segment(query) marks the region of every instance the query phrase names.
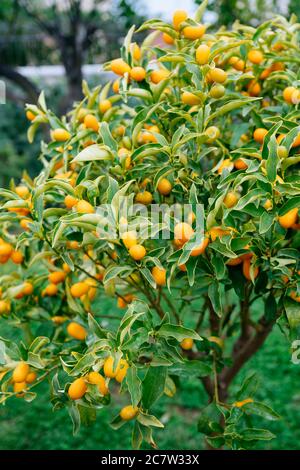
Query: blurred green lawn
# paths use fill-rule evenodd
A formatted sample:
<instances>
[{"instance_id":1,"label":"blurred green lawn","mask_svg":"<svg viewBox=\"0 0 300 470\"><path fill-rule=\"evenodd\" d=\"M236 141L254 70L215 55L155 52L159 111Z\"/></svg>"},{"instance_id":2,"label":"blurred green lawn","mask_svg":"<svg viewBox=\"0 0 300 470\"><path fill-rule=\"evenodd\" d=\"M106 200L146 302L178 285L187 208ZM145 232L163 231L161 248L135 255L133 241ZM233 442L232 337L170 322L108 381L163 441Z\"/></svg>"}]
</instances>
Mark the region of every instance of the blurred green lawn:
<instances>
[{"instance_id":1,"label":"blurred green lawn","mask_svg":"<svg viewBox=\"0 0 300 470\"><path fill-rule=\"evenodd\" d=\"M0 449L52 449L68 450L77 449L85 450L90 449L96 450L131 449L131 423L114 432L109 426L110 418L118 413L126 398L117 394L117 389L113 393L112 405L99 411L95 425L89 428L82 428L77 436L73 438L71 422L65 410L52 412L49 400L49 390L47 384L41 384L37 390L39 395L36 400L29 404L20 399L13 399L0 409ZM281 416L281 420L276 422L257 421L258 426L267 427L277 436L275 440L261 444L258 448L271 449L300 449L300 401L299 384L300 366L293 365L290 360L289 345L277 327L259 352L248 364L236 380L237 385L248 372L257 371L262 383L255 399L269 403ZM199 381L191 377L190 380L184 381L173 399L167 398L162 399L154 411L165 424L165 429L156 431L154 435L160 449L203 449L203 437L197 431L197 420L199 409L205 405L206 397ZM234 392L235 385L231 388Z\"/></svg>"}]
</instances>

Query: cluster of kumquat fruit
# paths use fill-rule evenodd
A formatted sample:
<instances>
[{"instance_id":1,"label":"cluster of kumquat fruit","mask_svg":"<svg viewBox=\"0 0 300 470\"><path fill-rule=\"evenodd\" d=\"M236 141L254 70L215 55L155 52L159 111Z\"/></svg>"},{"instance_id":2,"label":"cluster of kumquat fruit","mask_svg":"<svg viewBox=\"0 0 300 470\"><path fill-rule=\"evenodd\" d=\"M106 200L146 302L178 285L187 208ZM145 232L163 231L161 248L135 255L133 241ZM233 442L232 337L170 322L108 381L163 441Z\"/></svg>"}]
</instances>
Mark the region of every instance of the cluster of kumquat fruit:
<instances>
[{"instance_id":1,"label":"cluster of kumquat fruit","mask_svg":"<svg viewBox=\"0 0 300 470\"><path fill-rule=\"evenodd\" d=\"M235 23L231 30L215 30L203 20L205 0L192 19L185 11L175 11L171 23L150 19L136 31L151 31L140 45L134 40L135 26L130 29L118 58L106 64L107 84L91 89L83 82L83 98L61 119L48 109L43 92L36 104L27 104L28 138L31 143L39 126L49 127L49 141L41 146L42 172L33 180L25 173L21 184L0 191L0 261L5 270L0 279L0 318L24 330L24 341L18 349L5 342L7 363L0 368L5 400L14 395L26 398L44 377L52 376L51 399L55 407L66 406L74 422L80 415L108 405L117 385L129 403L112 422L114 429L134 418L135 445L140 446L140 437L152 444L151 428L164 426L150 413L153 404L163 394L172 397L176 392L177 379L187 371L217 380L216 368L221 370L232 359L231 340L246 330L255 333L270 322L270 328L279 318L291 330L299 325L300 279L300 123L299 23L278 16L256 28ZM170 209L166 216L152 221L151 211L154 204ZM253 398L244 398L232 406L250 410ZM268 314L260 320L251 317L252 305ZM179 217L173 207L189 206L186 218ZM125 215L121 209L121 201L125 196L129 209ZM169 230L170 237L161 236ZM246 444L240 440L237 448Z\"/></svg>"}]
</instances>

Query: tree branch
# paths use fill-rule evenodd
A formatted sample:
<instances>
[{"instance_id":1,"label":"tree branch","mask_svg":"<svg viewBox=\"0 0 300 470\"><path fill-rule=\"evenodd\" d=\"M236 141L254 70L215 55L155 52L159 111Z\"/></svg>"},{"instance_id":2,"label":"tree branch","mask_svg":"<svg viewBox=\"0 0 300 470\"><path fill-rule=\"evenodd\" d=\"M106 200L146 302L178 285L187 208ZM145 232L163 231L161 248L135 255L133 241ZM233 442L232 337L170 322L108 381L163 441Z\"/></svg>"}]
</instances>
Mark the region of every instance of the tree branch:
<instances>
[{"instance_id":1,"label":"tree branch","mask_svg":"<svg viewBox=\"0 0 300 470\"><path fill-rule=\"evenodd\" d=\"M4 77L13 82L25 92L29 101L33 103L37 101L39 93L35 85L29 80L12 67L6 65L0 64L0 76Z\"/></svg>"},{"instance_id":2,"label":"tree branch","mask_svg":"<svg viewBox=\"0 0 300 470\"><path fill-rule=\"evenodd\" d=\"M258 351L265 341L269 334L271 332L276 320L267 323L264 316L259 323L261 326L261 330L256 332L251 338L249 338L239 350L235 348L233 355L233 364L229 367L225 367L220 375L220 386L222 390L227 389L229 385L233 379L237 374L246 362Z\"/></svg>"}]
</instances>

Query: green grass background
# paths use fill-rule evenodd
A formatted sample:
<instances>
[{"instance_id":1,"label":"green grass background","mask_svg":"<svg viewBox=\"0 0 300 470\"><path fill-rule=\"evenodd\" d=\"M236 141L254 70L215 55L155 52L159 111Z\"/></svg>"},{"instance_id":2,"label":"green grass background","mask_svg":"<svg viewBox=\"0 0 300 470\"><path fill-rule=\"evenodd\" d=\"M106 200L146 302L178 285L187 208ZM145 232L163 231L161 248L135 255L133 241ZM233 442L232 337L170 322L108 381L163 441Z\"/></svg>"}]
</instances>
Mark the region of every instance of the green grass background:
<instances>
[{"instance_id":1,"label":"green grass background","mask_svg":"<svg viewBox=\"0 0 300 470\"><path fill-rule=\"evenodd\" d=\"M48 384L44 383L37 388L38 396L34 402L28 403L21 399L14 398L8 402L6 406L0 408L0 449L27 449L96 450L131 449L131 432L132 423L128 423L118 431L113 431L109 426L110 419L116 415L125 403L126 398L119 395L116 388L113 392L113 397L111 406L99 411L94 426L87 428L82 427L78 435L73 438L72 425L66 410L52 412L49 397ZM249 362L237 378L232 387L233 392L246 374L257 370L261 383L255 399L269 403L281 416L281 420L274 422L268 422L258 419L256 425L269 428L276 436L275 440L255 446L264 449L300 449L300 398L299 387L300 365L292 365L289 344L276 326L274 331L270 336L263 347ZM197 420L200 408L206 405L206 396L198 380L192 377L188 380L182 381L176 395L172 399L165 397L156 406L155 414L165 423L165 429L156 431L154 437L160 449L203 449L203 436L197 432Z\"/></svg>"}]
</instances>

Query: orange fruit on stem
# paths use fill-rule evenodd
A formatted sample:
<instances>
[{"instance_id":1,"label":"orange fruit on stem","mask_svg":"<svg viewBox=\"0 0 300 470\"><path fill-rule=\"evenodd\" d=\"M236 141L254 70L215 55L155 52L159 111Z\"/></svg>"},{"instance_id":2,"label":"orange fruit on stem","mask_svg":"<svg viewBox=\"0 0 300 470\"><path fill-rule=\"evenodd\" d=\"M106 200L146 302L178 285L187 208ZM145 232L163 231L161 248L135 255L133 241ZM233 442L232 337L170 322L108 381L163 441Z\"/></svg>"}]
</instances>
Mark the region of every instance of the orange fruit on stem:
<instances>
[{"instance_id":1,"label":"orange fruit on stem","mask_svg":"<svg viewBox=\"0 0 300 470\"><path fill-rule=\"evenodd\" d=\"M136 261L140 261L141 260L145 257L146 253L146 249L142 245L138 244L136 244L129 249L129 253L132 258Z\"/></svg>"},{"instance_id":2,"label":"orange fruit on stem","mask_svg":"<svg viewBox=\"0 0 300 470\"><path fill-rule=\"evenodd\" d=\"M169 180L165 178L161 178L158 183L157 188L158 192L163 195L166 196L170 194L172 190L172 185Z\"/></svg>"},{"instance_id":3,"label":"orange fruit on stem","mask_svg":"<svg viewBox=\"0 0 300 470\"><path fill-rule=\"evenodd\" d=\"M295 209L292 209L282 216L281 215L278 219L279 224L284 228L287 229L291 228L297 221L298 217L298 208L293 208Z\"/></svg>"},{"instance_id":4,"label":"orange fruit on stem","mask_svg":"<svg viewBox=\"0 0 300 470\"><path fill-rule=\"evenodd\" d=\"M71 384L68 390L68 394L71 400L76 400L80 399L84 396L87 391L87 385L84 379L82 378L78 378Z\"/></svg>"},{"instance_id":5,"label":"orange fruit on stem","mask_svg":"<svg viewBox=\"0 0 300 470\"><path fill-rule=\"evenodd\" d=\"M185 350L191 350L193 348L194 342L192 338L186 338L182 340L180 344L181 348Z\"/></svg>"},{"instance_id":6,"label":"orange fruit on stem","mask_svg":"<svg viewBox=\"0 0 300 470\"><path fill-rule=\"evenodd\" d=\"M243 273L245 278L250 281L252 280L251 275L251 259L245 259L243 262ZM258 267L254 267L253 270L253 280L254 278L255 280L259 273L259 269Z\"/></svg>"},{"instance_id":7,"label":"orange fruit on stem","mask_svg":"<svg viewBox=\"0 0 300 470\"><path fill-rule=\"evenodd\" d=\"M26 378L29 372L29 366L28 364L24 362L20 362L13 371L12 380L17 383L25 382L26 380Z\"/></svg>"},{"instance_id":8,"label":"orange fruit on stem","mask_svg":"<svg viewBox=\"0 0 300 470\"><path fill-rule=\"evenodd\" d=\"M200 24L196 26L185 26L182 32L183 36L187 39L194 40L202 38L202 37L205 33L206 28L205 25Z\"/></svg>"},{"instance_id":9,"label":"orange fruit on stem","mask_svg":"<svg viewBox=\"0 0 300 470\"><path fill-rule=\"evenodd\" d=\"M60 128L59 128L52 131L52 137L54 141L60 142L64 142L70 139L71 135L67 130Z\"/></svg>"},{"instance_id":10,"label":"orange fruit on stem","mask_svg":"<svg viewBox=\"0 0 300 470\"><path fill-rule=\"evenodd\" d=\"M137 416L138 412L138 408L131 405L124 407L120 412L120 417L125 421L129 421L133 419Z\"/></svg>"},{"instance_id":11,"label":"orange fruit on stem","mask_svg":"<svg viewBox=\"0 0 300 470\"><path fill-rule=\"evenodd\" d=\"M199 65L204 65L208 63L209 62L210 52L211 52L210 47L209 47L205 44L201 44L196 50L196 60Z\"/></svg>"},{"instance_id":12,"label":"orange fruit on stem","mask_svg":"<svg viewBox=\"0 0 300 470\"><path fill-rule=\"evenodd\" d=\"M146 77L146 71L143 67L137 66L138 67L133 67L130 72L130 76L132 80L134 80L138 82L143 81Z\"/></svg>"},{"instance_id":13,"label":"orange fruit on stem","mask_svg":"<svg viewBox=\"0 0 300 470\"><path fill-rule=\"evenodd\" d=\"M176 10L173 15L173 23L174 29L178 31L180 28L181 23L185 21L188 17L188 15L186 11L182 10Z\"/></svg>"},{"instance_id":14,"label":"orange fruit on stem","mask_svg":"<svg viewBox=\"0 0 300 470\"><path fill-rule=\"evenodd\" d=\"M248 54L248 60L254 64L259 64L264 60L264 56L262 52L258 50L250 50Z\"/></svg>"},{"instance_id":15,"label":"orange fruit on stem","mask_svg":"<svg viewBox=\"0 0 300 470\"><path fill-rule=\"evenodd\" d=\"M184 222L180 222L175 225L174 230L174 236L176 240L179 240L182 244L185 243L192 238L194 234L194 230L193 229L189 224Z\"/></svg>"},{"instance_id":16,"label":"orange fruit on stem","mask_svg":"<svg viewBox=\"0 0 300 470\"><path fill-rule=\"evenodd\" d=\"M97 119L94 115L90 114L87 114L84 119L84 124L87 129L91 129L95 132L98 132L99 128L99 123Z\"/></svg>"},{"instance_id":17,"label":"orange fruit on stem","mask_svg":"<svg viewBox=\"0 0 300 470\"><path fill-rule=\"evenodd\" d=\"M88 374L88 382L92 384L97 385L98 387L99 392L104 396L108 394L109 392L105 379L100 373L96 372L93 371Z\"/></svg>"},{"instance_id":18,"label":"orange fruit on stem","mask_svg":"<svg viewBox=\"0 0 300 470\"><path fill-rule=\"evenodd\" d=\"M67 327L67 331L69 335L75 339L82 341L86 339L87 333L84 327L79 324L75 322L71 322Z\"/></svg>"},{"instance_id":19,"label":"orange fruit on stem","mask_svg":"<svg viewBox=\"0 0 300 470\"><path fill-rule=\"evenodd\" d=\"M165 286L166 284L166 271L164 268L160 268L156 266L152 268L152 275L155 281L158 286Z\"/></svg>"},{"instance_id":20,"label":"orange fruit on stem","mask_svg":"<svg viewBox=\"0 0 300 470\"><path fill-rule=\"evenodd\" d=\"M118 75L124 76L123 75L126 73L130 73L131 68L130 67L123 59L119 58L114 60L111 63L111 70Z\"/></svg>"},{"instance_id":21,"label":"orange fruit on stem","mask_svg":"<svg viewBox=\"0 0 300 470\"><path fill-rule=\"evenodd\" d=\"M268 132L268 130L264 128L258 128L254 130L253 137L255 141L261 144L264 142L264 139Z\"/></svg>"}]
</instances>

